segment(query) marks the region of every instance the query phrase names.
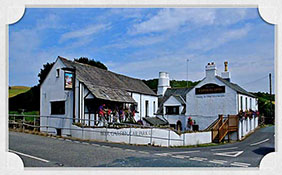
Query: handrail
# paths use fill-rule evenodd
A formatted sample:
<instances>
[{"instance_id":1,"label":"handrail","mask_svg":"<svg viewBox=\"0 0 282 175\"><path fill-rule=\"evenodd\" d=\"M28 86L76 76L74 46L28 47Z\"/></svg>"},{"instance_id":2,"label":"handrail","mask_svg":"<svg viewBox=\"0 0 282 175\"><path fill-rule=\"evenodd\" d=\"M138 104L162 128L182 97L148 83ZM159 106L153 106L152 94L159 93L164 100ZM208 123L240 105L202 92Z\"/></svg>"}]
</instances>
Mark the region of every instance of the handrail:
<instances>
[{"instance_id":1,"label":"handrail","mask_svg":"<svg viewBox=\"0 0 282 175\"><path fill-rule=\"evenodd\" d=\"M213 140L218 136L219 132L219 130L218 130L222 124L223 117L221 116L223 115L219 115L219 118L216 120L218 120L214 125L211 130L212 132L212 140Z\"/></svg>"},{"instance_id":2,"label":"handrail","mask_svg":"<svg viewBox=\"0 0 282 175\"><path fill-rule=\"evenodd\" d=\"M225 137L228 132L229 126L228 127L229 119L230 118L227 118L218 130L219 130L219 142L221 142L224 137Z\"/></svg>"}]
</instances>

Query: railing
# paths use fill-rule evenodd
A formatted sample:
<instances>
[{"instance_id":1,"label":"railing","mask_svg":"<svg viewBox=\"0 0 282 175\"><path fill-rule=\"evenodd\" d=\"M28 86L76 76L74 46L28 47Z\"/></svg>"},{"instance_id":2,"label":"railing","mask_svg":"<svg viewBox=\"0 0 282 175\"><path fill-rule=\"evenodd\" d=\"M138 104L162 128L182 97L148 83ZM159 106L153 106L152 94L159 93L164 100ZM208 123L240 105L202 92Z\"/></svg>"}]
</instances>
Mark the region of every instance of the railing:
<instances>
[{"instance_id":1,"label":"railing","mask_svg":"<svg viewBox=\"0 0 282 175\"><path fill-rule=\"evenodd\" d=\"M219 130L219 135L218 139L219 137L219 142L221 142L224 137L225 137L228 132L229 126L228 127L229 119L228 117L220 127L218 130Z\"/></svg>"},{"instance_id":2,"label":"railing","mask_svg":"<svg viewBox=\"0 0 282 175\"><path fill-rule=\"evenodd\" d=\"M129 143L132 136L132 128L143 128L150 129L151 131L149 135L134 135L134 137L150 138L150 142L152 145L152 139L166 140L169 146L171 145L171 141L178 141L183 143L184 146L185 142L185 137L177 138L170 138L171 132L177 132L171 128L162 128L167 131L168 135L167 137L154 136L152 130L159 127L147 126L140 125L136 124L127 123L111 122L107 122L104 120L97 120L99 123L103 123L106 125L100 126L89 126L81 124L83 123L88 123L91 121L97 121L88 119L75 119L75 121L79 121L82 123L75 123L79 128L74 128L70 125L76 125L72 122L73 118L51 115L53 116L26 115L22 115L10 114L9 117L9 122L10 126L14 126L19 125L17 126L24 130L34 128L38 129L42 128L46 131L40 131L48 133L46 134L52 133L51 129L58 129L68 131L74 130L75 131L90 132L99 133L105 136L107 142L107 136L113 134L117 134L108 130L107 129L126 127L129 128L129 132L122 135L129 136ZM97 130L87 130L84 128L106 128L106 130L101 131ZM56 126L51 124L53 119L56 119ZM40 118L44 120L45 124L46 125L40 124ZM31 117L34 121L32 123ZM66 121L69 121L67 125Z\"/></svg>"},{"instance_id":3,"label":"railing","mask_svg":"<svg viewBox=\"0 0 282 175\"><path fill-rule=\"evenodd\" d=\"M216 123L214 125L211 130L212 132L212 140L214 140L218 137L219 131L219 129L222 124L223 120L223 116L221 115L219 115L219 118L218 118Z\"/></svg>"},{"instance_id":4,"label":"railing","mask_svg":"<svg viewBox=\"0 0 282 175\"><path fill-rule=\"evenodd\" d=\"M229 132L234 131L238 131L239 119L237 115L228 115L228 117L224 120L222 115L219 115L218 121L215 124L212 128L212 140L215 141L221 142L228 133Z\"/></svg>"},{"instance_id":5,"label":"railing","mask_svg":"<svg viewBox=\"0 0 282 175\"><path fill-rule=\"evenodd\" d=\"M229 115L228 118L229 124L228 122L229 131L237 131L238 130L239 118L237 115Z\"/></svg>"}]
</instances>

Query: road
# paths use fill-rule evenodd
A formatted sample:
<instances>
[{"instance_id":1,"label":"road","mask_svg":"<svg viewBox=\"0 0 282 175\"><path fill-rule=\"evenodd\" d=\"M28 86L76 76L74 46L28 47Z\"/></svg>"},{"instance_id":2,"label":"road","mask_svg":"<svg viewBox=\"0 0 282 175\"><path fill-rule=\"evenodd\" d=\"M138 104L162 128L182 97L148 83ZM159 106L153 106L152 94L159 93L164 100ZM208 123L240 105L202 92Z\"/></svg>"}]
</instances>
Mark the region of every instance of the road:
<instances>
[{"instance_id":1,"label":"road","mask_svg":"<svg viewBox=\"0 0 282 175\"><path fill-rule=\"evenodd\" d=\"M9 150L19 155L23 160L25 167L111 167L258 167L262 158L267 154L274 151L274 126L259 129L243 141L227 144L205 147L183 148L165 148L149 146L140 146L111 143L78 141L67 139L51 137L47 137L29 134L17 132L9 132Z\"/></svg>"}]
</instances>

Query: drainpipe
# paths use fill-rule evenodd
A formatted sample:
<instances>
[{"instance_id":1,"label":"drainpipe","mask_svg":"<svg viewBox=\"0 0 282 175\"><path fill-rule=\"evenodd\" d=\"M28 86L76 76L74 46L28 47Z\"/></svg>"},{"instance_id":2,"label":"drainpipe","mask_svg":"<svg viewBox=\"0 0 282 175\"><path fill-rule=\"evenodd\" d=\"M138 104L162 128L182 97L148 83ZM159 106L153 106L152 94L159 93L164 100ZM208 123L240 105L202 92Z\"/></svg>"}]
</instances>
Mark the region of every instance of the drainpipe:
<instances>
[{"instance_id":1,"label":"drainpipe","mask_svg":"<svg viewBox=\"0 0 282 175\"><path fill-rule=\"evenodd\" d=\"M76 69L74 67L73 72L73 124L75 121L75 96L76 92L75 94L76 88L75 86L76 82L75 84L76 80L76 75L75 77L76 73Z\"/></svg>"}]
</instances>

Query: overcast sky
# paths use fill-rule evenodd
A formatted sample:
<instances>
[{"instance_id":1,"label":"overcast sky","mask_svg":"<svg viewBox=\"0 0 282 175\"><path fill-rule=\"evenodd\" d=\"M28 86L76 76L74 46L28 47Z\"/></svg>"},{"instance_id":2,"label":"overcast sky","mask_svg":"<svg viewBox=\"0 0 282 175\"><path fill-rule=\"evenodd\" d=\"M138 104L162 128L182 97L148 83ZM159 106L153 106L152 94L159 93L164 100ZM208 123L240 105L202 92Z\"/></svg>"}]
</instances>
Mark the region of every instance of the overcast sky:
<instances>
[{"instance_id":1,"label":"overcast sky","mask_svg":"<svg viewBox=\"0 0 282 175\"><path fill-rule=\"evenodd\" d=\"M186 69L186 60L189 59L189 80L196 81L202 79L205 75L205 65L213 60L216 64L219 75L223 70L223 62L228 60L231 74L231 81L240 85L250 91L269 91L268 74L272 73L274 79L274 26L263 21L256 8L145 8L94 8L90 9L56 8L27 8L25 14L20 21L9 26L9 85L19 85L32 86L38 83L38 74L43 64L55 61L58 55L70 59L82 57L88 57L102 62L112 71L132 77L143 79L150 79L157 78L160 71L168 72L173 80L186 80L187 76Z\"/></svg>"}]
</instances>

